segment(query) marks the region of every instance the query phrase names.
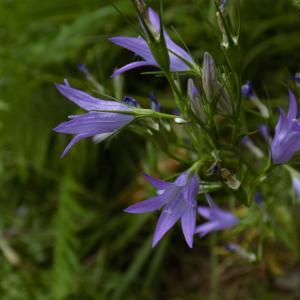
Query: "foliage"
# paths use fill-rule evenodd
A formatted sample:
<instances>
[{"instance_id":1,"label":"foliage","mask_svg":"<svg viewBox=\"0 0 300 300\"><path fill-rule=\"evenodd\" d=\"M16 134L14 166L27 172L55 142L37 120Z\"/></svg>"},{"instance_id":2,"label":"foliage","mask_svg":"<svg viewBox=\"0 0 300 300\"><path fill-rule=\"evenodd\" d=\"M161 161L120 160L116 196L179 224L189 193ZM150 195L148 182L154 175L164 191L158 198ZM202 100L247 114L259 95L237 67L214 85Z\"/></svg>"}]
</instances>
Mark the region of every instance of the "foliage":
<instances>
[{"instance_id":1,"label":"foliage","mask_svg":"<svg viewBox=\"0 0 300 300\"><path fill-rule=\"evenodd\" d=\"M72 111L76 113L75 108L59 95L53 86L53 82L60 82L67 76L74 85L94 92L94 87L77 69L78 64L84 62L104 88L106 94L146 95L137 99L145 106L149 105L147 96L153 89L165 109L172 109L172 98L165 80L160 77L141 77L137 71L126 74L125 84L113 84L109 77L115 67L126 63L133 57L123 50L110 44L106 38L111 35L136 35L136 19L134 6L128 0L107 1L81 0L21 1L1 0L0 5L0 128L1 132L0 151L0 211L0 247L1 251L0 298L9 300L116 299L201 299L207 299L209 292L208 260L210 239L198 240L192 253L184 244L181 237L171 233L155 250L151 250L150 242L156 216L141 215L133 218L122 212L124 208L151 193L141 175L142 169L158 171L166 176L178 171L178 162L167 158L135 131L124 130L119 137L98 145L83 140L62 161L59 157L68 139L52 133L52 128ZM290 184L288 172L277 172L271 179L270 190L264 191L272 200L269 208L278 222L260 239L257 232L260 225L261 213L256 210L245 219L239 230L250 224L258 224L246 233L240 244L251 251L257 240L263 247L266 259L251 265L244 259L227 253L224 249L225 241L232 237L225 234L220 239L218 248L220 283L224 292L223 299L251 299L298 299L300 286L289 284L292 278L299 282L299 245L297 239L300 228L299 207L289 200L295 196L285 192ZM245 0L240 2L241 26L241 48L243 80L253 79L256 92L264 98L270 107L285 106L287 77L299 70L300 52L300 11L296 9L297 1ZM165 23L177 29L170 34L178 41L177 31L197 58L200 62L204 51L210 51L220 63L224 55L219 51L218 32L213 1L166 0L164 4ZM249 122L252 131L257 120L253 117ZM237 1L232 0L230 4L233 13ZM158 1L148 1L153 6L158 8ZM151 154L151 160L145 161L145 153ZM275 113L272 122L276 121Z\"/></svg>"}]
</instances>

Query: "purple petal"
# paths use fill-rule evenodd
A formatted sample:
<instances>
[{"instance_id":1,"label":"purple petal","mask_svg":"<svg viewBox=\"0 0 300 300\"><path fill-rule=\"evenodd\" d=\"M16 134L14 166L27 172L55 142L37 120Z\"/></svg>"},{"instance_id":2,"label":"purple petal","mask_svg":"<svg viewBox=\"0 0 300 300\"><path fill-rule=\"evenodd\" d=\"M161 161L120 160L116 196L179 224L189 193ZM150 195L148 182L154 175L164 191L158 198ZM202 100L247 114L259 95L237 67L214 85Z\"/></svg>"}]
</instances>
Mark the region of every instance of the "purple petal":
<instances>
[{"instance_id":1,"label":"purple petal","mask_svg":"<svg viewBox=\"0 0 300 300\"><path fill-rule=\"evenodd\" d=\"M165 35L166 43L167 47L169 51L170 59L170 70L175 72L178 71L186 71L190 69L190 67L184 62L186 61L192 64L194 64L194 62L191 56L182 48L172 41L170 37L167 35Z\"/></svg>"},{"instance_id":2,"label":"purple petal","mask_svg":"<svg viewBox=\"0 0 300 300\"><path fill-rule=\"evenodd\" d=\"M156 197L151 198L141 202L134 204L124 210L125 212L129 213L140 214L138 213L152 212L156 210L160 209L163 204L163 202L160 196L156 196Z\"/></svg>"},{"instance_id":3,"label":"purple petal","mask_svg":"<svg viewBox=\"0 0 300 300\"><path fill-rule=\"evenodd\" d=\"M163 181L155 178L145 173L144 174L144 175L148 181L149 181L151 185L155 187L155 188L160 190L164 190L169 187L172 186L172 183L166 182L168 181Z\"/></svg>"},{"instance_id":4,"label":"purple petal","mask_svg":"<svg viewBox=\"0 0 300 300\"><path fill-rule=\"evenodd\" d=\"M172 40L166 31L164 29L164 38L165 36L166 43L168 50L170 50L169 54L170 58L170 70L173 71L182 71L189 70L189 66L181 59L179 58L181 57L185 60L193 64L194 62L191 56L182 48L172 41ZM149 17L151 24L157 33L161 32L160 31L160 19L158 14L151 8L149 8L148 11Z\"/></svg>"},{"instance_id":5,"label":"purple petal","mask_svg":"<svg viewBox=\"0 0 300 300\"><path fill-rule=\"evenodd\" d=\"M289 91L289 98L290 102L288 114L287 119L288 117L288 121L291 121L297 117L297 100L295 94L291 91Z\"/></svg>"},{"instance_id":6,"label":"purple petal","mask_svg":"<svg viewBox=\"0 0 300 300\"><path fill-rule=\"evenodd\" d=\"M75 136L70 142L64 150L62 154L61 153L61 158L65 156L74 145L75 144L80 140L89 136L90 135L81 134L79 134Z\"/></svg>"},{"instance_id":7,"label":"purple petal","mask_svg":"<svg viewBox=\"0 0 300 300\"><path fill-rule=\"evenodd\" d=\"M202 216L207 219L210 219L211 217L211 208L202 206L199 206L198 209L198 213Z\"/></svg>"},{"instance_id":8,"label":"purple petal","mask_svg":"<svg viewBox=\"0 0 300 300\"><path fill-rule=\"evenodd\" d=\"M187 179L189 175L188 172L186 172L182 173L179 177L178 176L174 183L176 186L181 187L185 186L187 182Z\"/></svg>"},{"instance_id":9,"label":"purple petal","mask_svg":"<svg viewBox=\"0 0 300 300\"><path fill-rule=\"evenodd\" d=\"M158 65L157 64L152 54L146 41L142 38L138 37L138 38L133 37L129 37L117 36L119 37L115 37L109 38L110 41L116 44L133 52L144 59L146 61L150 64L154 65Z\"/></svg>"},{"instance_id":10,"label":"purple petal","mask_svg":"<svg viewBox=\"0 0 300 300\"><path fill-rule=\"evenodd\" d=\"M128 71L132 69L139 68L137 67L150 66L154 64L151 64L146 61L139 61L137 62L130 63L120 68L115 70L111 76L113 78L122 73Z\"/></svg>"},{"instance_id":11,"label":"purple petal","mask_svg":"<svg viewBox=\"0 0 300 300\"><path fill-rule=\"evenodd\" d=\"M187 207L186 211L184 213L181 218L182 229L185 237L186 241L190 248L192 248L193 244L193 236L195 231L196 223L196 208L191 207Z\"/></svg>"},{"instance_id":12,"label":"purple petal","mask_svg":"<svg viewBox=\"0 0 300 300\"><path fill-rule=\"evenodd\" d=\"M207 222L201 225L196 228L195 233L199 233L201 238L202 237L203 237L210 232L217 230L218 230L218 223L213 221L211 222Z\"/></svg>"},{"instance_id":13,"label":"purple petal","mask_svg":"<svg viewBox=\"0 0 300 300\"><path fill-rule=\"evenodd\" d=\"M57 84L55 84L56 88L58 89L60 93L80 107L88 111L95 110L129 110L129 108L125 105L121 103L114 101L102 100L94 97L80 90L71 87L67 85Z\"/></svg>"},{"instance_id":14,"label":"purple petal","mask_svg":"<svg viewBox=\"0 0 300 300\"><path fill-rule=\"evenodd\" d=\"M160 31L160 19L158 14L150 7L148 9L148 13L149 19L151 23L151 24L155 30L156 31L159 33Z\"/></svg>"},{"instance_id":15,"label":"purple petal","mask_svg":"<svg viewBox=\"0 0 300 300\"><path fill-rule=\"evenodd\" d=\"M96 112L90 112L81 115L73 116L71 120L59 124L56 128L52 129L57 132L69 134L84 134L90 136L108 132L114 131L127 124L135 118L130 115L120 114L116 113Z\"/></svg>"},{"instance_id":16,"label":"purple petal","mask_svg":"<svg viewBox=\"0 0 300 300\"><path fill-rule=\"evenodd\" d=\"M199 187L199 179L197 175L198 174L194 174L188 179L188 183L183 189L184 198L187 203L192 206L196 206L196 198L198 193Z\"/></svg>"},{"instance_id":17,"label":"purple petal","mask_svg":"<svg viewBox=\"0 0 300 300\"><path fill-rule=\"evenodd\" d=\"M152 243L152 247L154 247L169 229L179 220L183 213L186 206L185 205L183 201L178 197L177 199L173 201L166 205L166 206L162 212L158 221L154 235Z\"/></svg>"}]
</instances>

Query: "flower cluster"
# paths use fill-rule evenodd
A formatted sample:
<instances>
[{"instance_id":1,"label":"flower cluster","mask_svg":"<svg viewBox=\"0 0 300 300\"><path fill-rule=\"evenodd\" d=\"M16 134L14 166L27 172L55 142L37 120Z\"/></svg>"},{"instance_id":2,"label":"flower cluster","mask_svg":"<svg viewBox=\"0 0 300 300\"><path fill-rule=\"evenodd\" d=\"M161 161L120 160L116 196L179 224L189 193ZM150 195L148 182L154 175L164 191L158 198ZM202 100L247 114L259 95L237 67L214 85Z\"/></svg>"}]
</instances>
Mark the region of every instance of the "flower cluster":
<instances>
[{"instance_id":1,"label":"flower cluster","mask_svg":"<svg viewBox=\"0 0 300 300\"><path fill-rule=\"evenodd\" d=\"M143 201L134 204L125 209L126 213L137 214L161 211L154 234L152 245L156 246L163 236L179 221L187 244L192 248L194 236L202 238L211 232L229 229L239 224L240 220L231 212L219 207L212 199L213 192L225 199L230 199L230 207L250 206L254 203L263 203L262 196L259 201L254 201L261 193L257 191L277 166L289 163L300 149L300 123L295 92L289 91L290 106L287 114L283 109L279 108L279 118L273 139L270 137L272 109L257 96L250 81L241 86L241 81L234 76L236 69L229 69L233 65L227 61L226 67L220 68L211 54L203 51L202 65L198 65L190 52L174 42L162 23L162 17L141 2L137 7L141 29L142 37L128 37L120 36L108 38L111 42L132 52L140 59L115 70L112 75L113 79L124 72L145 66L159 68L158 73L167 79L175 101L175 106L179 113L175 114L163 109L154 94L150 95L151 105L150 109L141 107L136 100L128 96L113 100L99 99L73 87L66 80L64 84L55 84L59 92L86 112L82 114L69 116L69 120L60 124L54 128L56 132L75 135L62 154L63 157L75 143L82 139L90 137L97 142L114 136L125 127L129 129L133 126L144 133L150 133L152 138L161 146L161 150L182 163L181 172L172 182L157 179L149 175L144 176L156 190L156 195ZM221 45L225 52L238 42L232 28L226 28L225 16L227 8L227 1L221 1L217 14L220 21L220 28L223 38ZM247 126L240 126L241 118L250 112L260 119L259 125L252 131L246 130ZM299 177L296 171L289 166L295 190L300 199ZM169 142L175 147L184 147L187 154L179 158L177 154L168 152ZM80 69L95 85L99 87L85 66L81 65ZM177 138L176 143L167 138L171 135ZM298 72L293 78L298 85L299 81ZM251 154L251 162L243 158ZM205 206L200 201L208 201ZM257 130L261 136L255 135ZM197 226L197 219L201 222Z\"/></svg>"}]
</instances>

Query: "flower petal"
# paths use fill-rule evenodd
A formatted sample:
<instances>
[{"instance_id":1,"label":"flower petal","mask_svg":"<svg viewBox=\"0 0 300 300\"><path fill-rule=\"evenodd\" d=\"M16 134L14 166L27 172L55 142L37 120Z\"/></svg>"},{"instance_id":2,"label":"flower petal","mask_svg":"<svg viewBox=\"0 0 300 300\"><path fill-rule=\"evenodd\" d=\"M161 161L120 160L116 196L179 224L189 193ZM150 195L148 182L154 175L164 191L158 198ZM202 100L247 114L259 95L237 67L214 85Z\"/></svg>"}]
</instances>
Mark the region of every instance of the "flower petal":
<instances>
[{"instance_id":1,"label":"flower petal","mask_svg":"<svg viewBox=\"0 0 300 300\"><path fill-rule=\"evenodd\" d=\"M194 174L190 176L186 185L183 189L183 193L185 201L190 205L192 206L196 206L196 198L198 193L199 187L199 179L197 174Z\"/></svg>"},{"instance_id":2,"label":"flower petal","mask_svg":"<svg viewBox=\"0 0 300 300\"><path fill-rule=\"evenodd\" d=\"M130 63L120 68L115 70L111 76L113 78L122 73L136 68L146 66L150 66L154 64L151 64L146 61L139 61L137 62Z\"/></svg>"},{"instance_id":3,"label":"flower petal","mask_svg":"<svg viewBox=\"0 0 300 300\"><path fill-rule=\"evenodd\" d=\"M57 132L69 134L84 134L88 136L91 136L103 133L110 132L114 131L127 124L135 118L130 115L120 114L116 113L96 112L88 112L88 113L76 116L72 116L71 120L59 124L56 128L52 129Z\"/></svg>"},{"instance_id":4,"label":"flower petal","mask_svg":"<svg viewBox=\"0 0 300 300\"><path fill-rule=\"evenodd\" d=\"M61 153L61 158L63 158L69 151L73 146L76 143L80 140L84 138L88 137L88 135L80 134L77 135L72 139L64 150L62 154Z\"/></svg>"},{"instance_id":5,"label":"flower petal","mask_svg":"<svg viewBox=\"0 0 300 300\"><path fill-rule=\"evenodd\" d=\"M218 230L218 223L213 221L211 222L207 222L201 225L196 228L195 233L199 233L201 238L202 237L203 237L210 232L217 230Z\"/></svg>"},{"instance_id":6,"label":"flower petal","mask_svg":"<svg viewBox=\"0 0 300 300\"><path fill-rule=\"evenodd\" d=\"M113 37L109 38L110 41L116 44L133 52L144 59L146 61L150 64L157 65L157 64L151 52L147 43L143 38L139 37L137 38L133 37L129 37L117 36L118 37Z\"/></svg>"},{"instance_id":7,"label":"flower petal","mask_svg":"<svg viewBox=\"0 0 300 300\"><path fill-rule=\"evenodd\" d=\"M141 202L135 204L130 206L124 210L125 212L130 213L138 214L139 213L152 212L156 210L160 209L163 204L163 202L160 196L156 196L156 197L151 198Z\"/></svg>"},{"instance_id":8,"label":"flower petal","mask_svg":"<svg viewBox=\"0 0 300 300\"><path fill-rule=\"evenodd\" d=\"M145 173L144 174L144 178L145 176L148 181L149 181L151 185L155 187L156 189L163 190L171 186L173 184L156 178L155 178Z\"/></svg>"},{"instance_id":9,"label":"flower petal","mask_svg":"<svg viewBox=\"0 0 300 300\"><path fill-rule=\"evenodd\" d=\"M199 206L198 209L198 213L203 217L207 219L210 219L211 217L211 208L202 206Z\"/></svg>"},{"instance_id":10,"label":"flower petal","mask_svg":"<svg viewBox=\"0 0 300 300\"><path fill-rule=\"evenodd\" d=\"M193 244L193 236L195 231L196 223L196 208L188 206L185 211L181 218L181 222L182 228L186 241L190 248L192 248Z\"/></svg>"},{"instance_id":11,"label":"flower petal","mask_svg":"<svg viewBox=\"0 0 300 300\"><path fill-rule=\"evenodd\" d=\"M179 220L182 215L184 211L185 206L183 200L182 202L179 196L177 199L173 201L166 205L166 206L162 212L158 221L154 235L152 243L152 247L154 247L170 228Z\"/></svg>"},{"instance_id":12,"label":"flower petal","mask_svg":"<svg viewBox=\"0 0 300 300\"><path fill-rule=\"evenodd\" d=\"M129 110L129 108L125 105L116 101L102 100L94 97L80 90L73 88L69 85L55 84L56 88L58 89L60 93L80 107L88 111L95 110Z\"/></svg>"},{"instance_id":13,"label":"flower petal","mask_svg":"<svg viewBox=\"0 0 300 300\"><path fill-rule=\"evenodd\" d=\"M288 121L292 121L293 119L297 118L297 100L295 94L291 91L289 91L289 98L290 102L288 114L287 119L288 117Z\"/></svg>"}]
</instances>

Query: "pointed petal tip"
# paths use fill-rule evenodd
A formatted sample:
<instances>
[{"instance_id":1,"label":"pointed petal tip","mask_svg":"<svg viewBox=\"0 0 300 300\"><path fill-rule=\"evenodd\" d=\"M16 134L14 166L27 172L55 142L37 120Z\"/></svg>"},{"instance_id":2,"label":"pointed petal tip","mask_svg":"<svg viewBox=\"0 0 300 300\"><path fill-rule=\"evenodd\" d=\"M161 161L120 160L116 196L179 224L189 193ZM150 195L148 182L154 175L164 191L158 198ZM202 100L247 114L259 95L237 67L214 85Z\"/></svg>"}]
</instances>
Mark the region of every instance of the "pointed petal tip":
<instances>
[{"instance_id":1,"label":"pointed petal tip","mask_svg":"<svg viewBox=\"0 0 300 300\"><path fill-rule=\"evenodd\" d=\"M160 239L155 238L155 234L152 240L152 245L151 246L152 248L156 247L156 246L158 243Z\"/></svg>"}]
</instances>

